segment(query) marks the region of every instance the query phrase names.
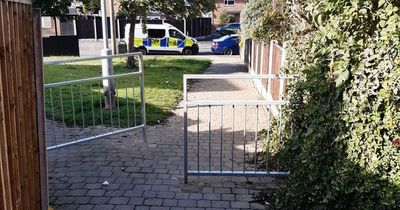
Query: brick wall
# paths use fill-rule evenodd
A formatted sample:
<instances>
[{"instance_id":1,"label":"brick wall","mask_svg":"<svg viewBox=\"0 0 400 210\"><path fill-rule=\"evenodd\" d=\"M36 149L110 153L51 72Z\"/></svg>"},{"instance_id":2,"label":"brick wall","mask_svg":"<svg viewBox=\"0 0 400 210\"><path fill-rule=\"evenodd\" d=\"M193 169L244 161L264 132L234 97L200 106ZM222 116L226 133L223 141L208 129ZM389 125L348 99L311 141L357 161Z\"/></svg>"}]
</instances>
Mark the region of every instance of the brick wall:
<instances>
[{"instance_id":1,"label":"brick wall","mask_svg":"<svg viewBox=\"0 0 400 210\"><path fill-rule=\"evenodd\" d=\"M225 0L217 0L216 3L216 9L213 13L213 23L212 23L215 27L220 25L219 17L222 12L225 11L229 14L231 14L235 16L235 22L240 22L240 14L243 9L244 9L246 0L234 0L234 5L227 5L225 4Z\"/></svg>"},{"instance_id":2,"label":"brick wall","mask_svg":"<svg viewBox=\"0 0 400 210\"><path fill-rule=\"evenodd\" d=\"M43 16L42 19L42 36L44 37L55 36L55 26L53 18L48 16ZM57 31L58 35L60 35L61 34L60 23L59 19L56 19Z\"/></svg>"}]
</instances>

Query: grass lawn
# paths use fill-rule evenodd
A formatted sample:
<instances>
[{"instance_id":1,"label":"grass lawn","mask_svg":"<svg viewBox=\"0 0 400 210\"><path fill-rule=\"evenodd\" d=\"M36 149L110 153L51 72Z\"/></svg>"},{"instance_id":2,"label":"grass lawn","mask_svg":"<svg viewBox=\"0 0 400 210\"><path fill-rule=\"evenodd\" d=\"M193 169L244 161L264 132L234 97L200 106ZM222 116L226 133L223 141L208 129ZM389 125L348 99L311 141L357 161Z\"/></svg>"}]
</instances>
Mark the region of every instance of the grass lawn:
<instances>
[{"instance_id":1,"label":"grass lawn","mask_svg":"<svg viewBox=\"0 0 400 210\"><path fill-rule=\"evenodd\" d=\"M104 94L101 81L97 81L69 86L50 88L45 88L46 114L48 119L54 119L59 122L63 122L70 126L76 125L85 127L90 126L98 126L100 125L118 127L128 127L140 123L139 82L138 78L128 77L115 79L117 93L116 98L116 103L118 108L111 111L104 109ZM147 124L153 125L166 119L182 97L183 74L194 74L201 73L210 65L210 61L204 60L182 58L160 57L162 58L145 59L145 91ZM101 76L101 63L98 61L90 61L64 65L46 65L44 69L46 84L56 82ZM114 62L114 74L118 74L132 72L132 70L126 67L124 59L116 59Z\"/></svg>"}]
</instances>

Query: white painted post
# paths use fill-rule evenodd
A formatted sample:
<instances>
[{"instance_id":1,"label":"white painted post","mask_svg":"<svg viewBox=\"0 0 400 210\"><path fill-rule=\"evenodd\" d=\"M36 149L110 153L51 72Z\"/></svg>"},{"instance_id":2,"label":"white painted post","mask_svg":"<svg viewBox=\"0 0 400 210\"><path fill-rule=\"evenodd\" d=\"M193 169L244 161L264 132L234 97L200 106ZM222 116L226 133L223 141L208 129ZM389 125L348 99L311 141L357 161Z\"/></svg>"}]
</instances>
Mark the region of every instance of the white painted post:
<instances>
[{"instance_id":1,"label":"white painted post","mask_svg":"<svg viewBox=\"0 0 400 210\"><path fill-rule=\"evenodd\" d=\"M120 21L121 20L117 19L117 27L118 41L122 40L121 39L120 28Z\"/></svg>"},{"instance_id":2,"label":"white painted post","mask_svg":"<svg viewBox=\"0 0 400 210\"><path fill-rule=\"evenodd\" d=\"M76 20L77 19L73 18L73 26L74 34L76 37L77 33Z\"/></svg>"},{"instance_id":3,"label":"white painted post","mask_svg":"<svg viewBox=\"0 0 400 210\"><path fill-rule=\"evenodd\" d=\"M250 54L252 54L251 63L251 74L254 74L255 56L255 42L256 41L252 40L252 50L251 48L252 53Z\"/></svg>"},{"instance_id":4,"label":"white painted post","mask_svg":"<svg viewBox=\"0 0 400 210\"><path fill-rule=\"evenodd\" d=\"M282 67L286 65L286 54L287 56L286 52L287 44L288 43L284 42L282 48L281 64L281 68Z\"/></svg>"},{"instance_id":5,"label":"white painted post","mask_svg":"<svg viewBox=\"0 0 400 210\"><path fill-rule=\"evenodd\" d=\"M269 56L268 71L268 75L272 75L272 69L273 65L272 67L273 61L273 47L274 41L271 41L269 47ZM273 81L270 79L268 79L268 85L267 94L272 97L271 90L272 86L271 82Z\"/></svg>"},{"instance_id":6,"label":"white painted post","mask_svg":"<svg viewBox=\"0 0 400 210\"><path fill-rule=\"evenodd\" d=\"M265 58L264 55L265 57L264 47L265 43L263 42L261 42L261 61L260 68L261 66L260 71L260 75L263 75L264 63ZM265 87L263 85L263 79L259 79L260 83L260 87L262 91Z\"/></svg>"},{"instance_id":7,"label":"white painted post","mask_svg":"<svg viewBox=\"0 0 400 210\"><path fill-rule=\"evenodd\" d=\"M96 24L97 26L96 21L96 17L95 15L93 21L94 19L94 32L95 40L98 41L97 30Z\"/></svg>"},{"instance_id":8,"label":"white painted post","mask_svg":"<svg viewBox=\"0 0 400 210\"><path fill-rule=\"evenodd\" d=\"M111 46L112 54L116 54L117 52L116 47L117 49L116 40L116 35L115 22L114 5L114 0L109 0L110 5L110 24Z\"/></svg>"},{"instance_id":9,"label":"white painted post","mask_svg":"<svg viewBox=\"0 0 400 210\"><path fill-rule=\"evenodd\" d=\"M281 68L285 66L286 64L286 50L287 44L288 43L284 42L281 51L282 49L281 56ZM285 91L284 87L285 83L284 79L281 79L280 86L280 99L281 101ZM280 73L282 73L281 71Z\"/></svg>"},{"instance_id":10,"label":"white painted post","mask_svg":"<svg viewBox=\"0 0 400 210\"><path fill-rule=\"evenodd\" d=\"M102 24L103 44L103 48L101 51L101 55L103 56L107 56L112 54L112 52L108 47L108 28L107 24L106 5L106 0L101 0L101 6ZM114 103L113 96L115 92L112 80L103 80L104 93L106 97L105 102L105 108L108 109L112 109ZM113 75L113 73L112 58L108 58L106 59L102 59L102 76L106 77L107 76Z\"/></svg>"},{"instance_id":11,"label":"white painted post","mask_svg":"<svg viewBox=\"0 0 400 210\"><path fill-rule=\"evenodd\" d=\"M255 56L256 54L255 65L255 74L258 75L259 62L259 58L260 56L258 52L259 52L259 44L257 41L256 45Z\"/></svg>"}]
</instances>

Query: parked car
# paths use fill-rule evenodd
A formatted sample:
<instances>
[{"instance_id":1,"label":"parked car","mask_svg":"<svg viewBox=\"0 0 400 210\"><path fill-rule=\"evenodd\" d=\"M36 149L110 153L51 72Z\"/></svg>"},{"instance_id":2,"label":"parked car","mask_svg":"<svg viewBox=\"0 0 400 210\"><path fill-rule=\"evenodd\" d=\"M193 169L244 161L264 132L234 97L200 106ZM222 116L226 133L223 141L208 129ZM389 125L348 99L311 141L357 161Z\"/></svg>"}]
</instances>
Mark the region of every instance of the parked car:
<instances>
[{"instance_id":1,"label":"parked car","mask_svg":"<svg viewBox=\"0 0 400 210\"><path fill-rule=\"evenodd\" d=\"M236 34L232 34L234 35L227 35L222 37L218 39L215 39L213 40L211 49L213 53L218 54L231 55L235 54L239 54L239 36Z\"/></svg>"},{"instance_id":2,"label":"parked car","mask_svg":"<svg viewBox=\"0 0 400 210\"><path fill-rule=\"evenodd\" d=\"M240 30L240 23L231 23L229 24L228 24L224 26L220 27L216 29L216 33L218 33L222 35L235 34Z\"/></svg>"},{"instance_id":3,"label":"parked car","mask_svg":"<svg viewBox=\"0 0 400 210\"><path fill-rule=\"evenodd\" d=\"M130 24L127 24L125 28L125 39L127 44L130 41L134 41L134 47L144 54L154 51L174 52L178 52L185 55L193 55L198 54L199 48L197 40L191 37L184 35L179 29L169 24L165 23L163 24L147 24L147 33L143 33L142 24L135 24L135 36L133 40L128 40L129 34Z\"/></svg>"}]
</instances>

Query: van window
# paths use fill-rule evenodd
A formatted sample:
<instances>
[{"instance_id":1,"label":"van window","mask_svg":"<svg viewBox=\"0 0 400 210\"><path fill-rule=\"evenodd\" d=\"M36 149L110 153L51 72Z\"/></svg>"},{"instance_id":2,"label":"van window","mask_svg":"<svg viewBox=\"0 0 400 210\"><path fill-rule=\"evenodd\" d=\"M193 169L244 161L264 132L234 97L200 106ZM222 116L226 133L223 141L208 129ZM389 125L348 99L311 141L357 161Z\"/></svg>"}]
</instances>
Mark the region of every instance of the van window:
<instances>
[{"instance_id":1,"label":"van window","mask_svg":"<svg viewBox=\"0 0 400 210\"><path fill-rule=\"evenodd\" d=\"M148 36L151 38L161 38L165 37L165 29L148 29Z\"/></svg>"},{"instance_id":2,"label":"van window","mask_svg":"<svg viewBox=\"0 0 400 210\"><path fill-rule=\"evenodd\" d=\"M185 36L183 34L176 30L172 29L170 29L169 32L169 34L171 38L175 38L183 40L185 39Z\"/></svg>"}]
</instances>

